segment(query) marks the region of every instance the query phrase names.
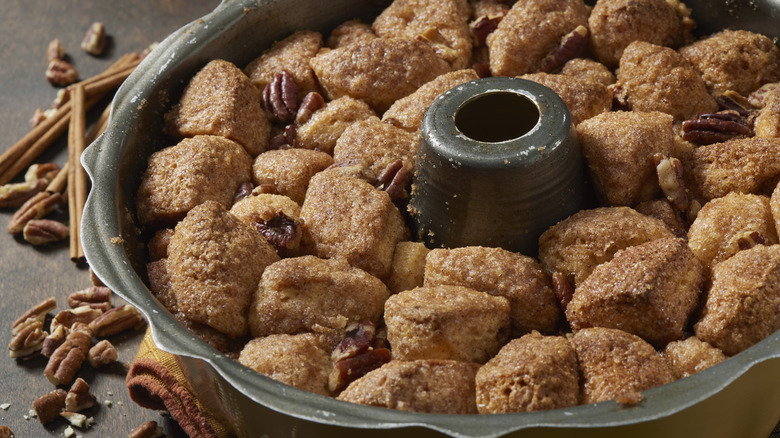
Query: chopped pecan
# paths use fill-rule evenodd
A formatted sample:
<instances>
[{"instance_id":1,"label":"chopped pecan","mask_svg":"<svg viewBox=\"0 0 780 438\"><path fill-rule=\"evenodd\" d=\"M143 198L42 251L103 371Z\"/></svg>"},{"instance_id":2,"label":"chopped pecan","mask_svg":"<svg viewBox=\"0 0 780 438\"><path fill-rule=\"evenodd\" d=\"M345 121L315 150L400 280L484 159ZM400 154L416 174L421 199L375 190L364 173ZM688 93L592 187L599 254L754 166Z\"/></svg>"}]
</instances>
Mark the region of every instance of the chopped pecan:
<instances>
[{"instance_id":1,"label":"chopped pecan","mask_svg":"<svg viewBox=\"0 0 780 438\"><path fill-rule=\"evenodd\" d=\"M683 139L689 141L704 145L723 142L730 139L735 138L753 136L753 131L745 117L735 110L731 109L714 113L702 114L698 115L697 118L686 120L682 122Z\"/></svg>"},{"instance_id":2,"label":"chopped pecan","mask_svg":"<svg viewBox=\"0 0 780 438\"><path fill-rule=\"evenodd\" d=\"M50 297L37 304L29 309L12 324L12 333L13 335L17 334L23 324L29 319L33 319L43 323L48 313L56 308L56 300L54 297Z\"/></svg>"},{"instance_id":3,"label":"chopped pecan","mask_svg":"<svg viewBox=\"0 0 780 438\"><path fill-rule=\"evenodd\" d=\"M264 238L276 248L280 250L293 250L299 247L302 235L302 223L288 216L280 210L271 218L266 220L256 213L252 213L249 217L257 230L262 234Z\"/></svg>"},{"instance_id":4,"label":"chopped pecan","mask_svg":"<svg viewBox=\"0 0 780 438\"><path fill-rule=\"evenodd\" d=\"M283 132L282 132L272 137L269 142L269 149L275 150L276 149L282 149L286 147L292 147L294 143L297 136L297 129L293 124L289 124L284 127Z\"/></svg>"},{"instance_id":5,"label":"chopped pecan","mask_svg":"<svg viewBox=\"0 0 780 438\"><path fill-rule=\"evenodd\" d=\"M46 52L46 58L47 64L54 60L59 60L64 59L65 55L65 51L63 46L58 38L55 38L48 44Z\"/></svg>"},{"instance_id":6,"label":"chopped pecan","mask_svg":"<svg viewBox=\"0 0 780 438\"><path fill-rule=\"evenodd\" d=\"M345 388L348 384L369 372L380 367L391 360L392 355L389 349L384 348L370 350L352 357L342 359L334 363L332 371L329 376L329 389L335 393Z\"/></svg>"},{"instance_id":7,"label":"chopped pecan","mask_svg":"<svg viewBox=\"0 0 780 438\"><path fill-rule=\"evenodd\" d=\"M71 95L70 94L70 87L66 87L58 90L55 99L52 101L50 110L46 111L53 111L60 108L63 105L70 100Z\"/></svg>"},{"instance_id":8,"label":"chopped pecan","mask_svg":"<svg viewBox=\"0 0 780 438\"><path fill-rule=\"evenodd\" d=\"M127 304L122 306L112 308L88 324L95 336L102 337L107 337L124 331L130 329L137 329L145 325L145 321L141 313L131 305Z\"/></svg>"},{"instance_id":9,"label":"chopped pecan","mask_svg":"<svg viewBox=\"0 0 780 438\"><path fill-rule=\"evenodd\" d=\"M91 286L91 287L74 292L69 295L67 300L70 308L77 308L85 305L95 309L98 309L104 312L109 310L111 307L111 302L112 292L108 287L102 286Z\"/></svg>"},{"instance_id":10,"label":"chopped pecan","mask_svg":"<svg viewBox=\"0 0 780 438\"><path fill-rule=\"evenodd\" d=\"M60 241L68 237L70 231L68 226L58 221L47 219L34 219L27 222L23 229L23 236L24 240L34 245L42 245L55 242Z\"/></svg>"},{"instance_id":11,"label":"chopped pecan","mask_svg":"<svg viewBox=\"0 0 780 438\"><path fill-rule=\"evenodd\" d=\"M376 334L376 328L374 324L369 321L364 321L359 323L354 323L347 331L344 338L333 350L331 356L332 361L334 362L363 353L371 348L373 340Z\"/></svg>"},{"instance_id":12,"label":"chopped pecan","mask_svg":"<svg viewBox=\"0 0 780 438\"><path fill-rule=\"evenodd\" d=\"M252 195L253 187L252 183L247 181L248 182L241 183L236 191L233 200L233 204L244 198L248 197Z\"/></svg>"},{"instance_id":13,"label":"chopped pecan","mask_svg":"<svg viewBox=\"0 0 780 438\"><path fill-rule=\"evenodd\" d=\"M34 164L29 167L24 177L26 181L35 181L43 178L47 183L52 181L56 177L60 170L60 166L55 163L45 163L41 164Z\"/></svg>"},{"instance_id":14,"label":"chopped pecan","mask_svg":"<svg viewBox=\"0 0 780 438\"><path fill-rule=\"evenodd\" d=\"M53 385L70 384L86 358L92 342L92 331L87 325L80 323L76 323L66 338L64 343L57 348L51 356L44 370L44 374Z\"/></svg>"},{"instance_id":15,"label":"chopped pecan","mask_svg":"<svg viewBox=\"0 0 780 438\"><path fill-rule=\"evenodd\" d=\"M470 23L469 26L475 42L476 47L484 44L488 35L497 29L498 25L506 14L506 10L503 13L494 15L482 15Z\"/></svg>"},{"instance_id":16,"label":"chopped pecan","mask_svg":"<svg viewBox=\"0 0 780 438\"><path fill-rule=\"evenodd\" d=\"M83 305L76 308L61 310L54 318L51 323L51 330L53 331L58 327L63 327L68 330L70 330L74 324L79 323L88 324L104 313L99 309L90 307L89 305Z\"/></svg>"},{"instance_id":17,"label":"chopped pecan","mask_svg":"<svg viewBox=\"0 0 780 438\"><path fill-rule=\"evenodd\" d=\"M48 118L54 112L50 109L45 111L40 108L36 108L32 115L30 119L30 124L33 128L37 126Z\"/></svg>"},{"instance_id":18,"label":"chopped pecan","mask_svg":"<svg viewBox=\"0 0 780 438\"><path fill-rule=\"evenodd\" d=\"M59 414L68 421L72 426L84 429L84 428L88 428L94 423L94 419L83 414L76 412L64 411Z\"/></svg>"},{"instance_id":19,"label":"chopped pecan","mask_svg":"<svg viewBox=\"0 0 780 438\"><path fill-rule=\"evenodd\" d=\"M452 48L447 40L436 27L429 27L421 34L417 35L416 39L419 41L429 45L437 55L449 63L451 63L457 59L459 55L458 51Z\"/></svg>"},{"instance_id":20,"label":"chopped pecan","mask_svg":"<svg viewBox=\"0 0 780 438\"><path fill-rule=\"evenodd\" d=\"M749 231L744 233L737 239L737 243L740 250L744 250L749 249L757 245L766 245L766 239L759 232L755 231Z\"/></svg>"},{"instance_id":21,"label":"chopped pecan","mask_svg":"<svg viewBox=\"0 0 780 438\"><path fill-rule=\"evenodd\" d=\"M43 325L42 321L30 318L26 320L18 327L17 331L9 342L8 346L10 357L15 358L20 358L29 356L41 350L47 334L43 329Z\"/></svg>"},{"instance_id":22,"label":"chopped pecan","mask_svg":"<svg viewBox=\"0 0 780 438\"><path fill-rule=\"evenodd\" d=\"M51 333L49 333L43 341L43 345L41 350L41 354L46 357L50 357L59 346L63 344L67 336L68 332L66 328L62 326L58 326L58 327L51 329Z\"/></svg>"},{"instance_id":23,"label":"chopped pecan","mask_svg":"<svg viewBox=\"0 0 780 438\"><path fill-rule=\"evenodd\" d=\"M0 438L14 438L14 432L7 426L0 426Z\"/></svg>"},{"instance_id":24,"label":"chopped pecan","mask_svg":"<svg viewBox=\"0 0 780 438\"><path fill-rule=\"evenodd\" d=\"M660 186L666 197L672 206L679 211L683 211L687 210L690 204L684 181L682 162L676 158L671 157L667 157L660 153L653 156L658 180Z\"/></svg>"},{"instance_id":25,"label":"chopped pecan","mask_svg":"<svg viewBox=\"0 0 780 438\"><path fill-rule=\"evenodd\" d=\"M61 59L56 59L49 62L45 75L49 83L56 86L66 86L74 83L78 81L79 75L75 67L69 63Z\"/></svg>"},{"instance_id":26,"label":"chopped pecan","mask_svg":"<svg viewBox=\"0 0 780 438\"><path fill-rule=\"evenodd\" d=\"M627 94L624 88L618 83L614 83L607 86L608 90L612 93L612 111L629 111L631 108L629 103Z\"/></svg>"},{"instance_id":27,"label":"chopped pecan","mask_svg":"<svg viewBox=\"0 0 780 438\"><path fill-rule=\"evenodd\" d=\"M87 409L95 405L96 401L96 397L91 393L89 384L81 378L77 378L69 390L66 397L64 407L66 411L74 412L78 412L82 410Z\"/></svg>"},{"instance_id":28,"label":"chopped pecan","mask_svg":"<svg viewBox=\"0 0 780 438\"><path fill-rule=\"evenodd\" d=\"M45 424L57 418L64 407L67 394L65 390L59 388L40 397L33 401L33 408L37 417L42 424Z\"/></svg>"},{"instance_id":29,"label":"chopped pecan","mask_svg":"<svg viewBox=\"0 0 780 438\"><path fill-rule=\"evenodd\" d=\"M106 45L107 38L106 31L104 24L100 22L93 22L88 29L81 43L81 48L88 53L95 56L101 56Z\"/></svg>"},{"instance_id":30,"label":"chopped pecan","mask_svg":"<svg viewBox=\"0 0 780 438\"><path fill-rule=\"evenodd\" d=\"M551 275L552 279L553 290L562 309L565 311L568 305L571 301L573 297L574 289L566 275L560 272L555 272Z\"/></svg>"},{"instance_id":31,"label":"chopped pecan","mask_svg":"<svg viewBox=\"0 0 780 438\"><path fill-rule=\"evenodd\" d=\"M41 218L53 210L58 205L62 202L62 195L58 192L46 192L45 191L36 194L22 205L14 214L8 224L8 232L15 235L23 231L25 225L31 220Z\"/></svg>"},{"instance_id":32,"label":"chopped pecan","mask_svg":"<svg viewBox=\"0 0 780 438\"><path fill-rule=\"evenodd\" d=\"M294 119L298 109L298 87L292 74L288 70L283 70L274 74L270 83L263 89L262 98L265 109L271 113L279 120L286 123Z\"/></svg>"},{"instance_id":33,"label":"chopped pecan","mask_svg":"<svg viewBox=\"0 0 780 438\"><path fill-rule=\"evenodd\" d=\"M775 82L762 85L761 87L751 93L747 98L748 102L755 108L762 108L765 106L767 97L776 90L780 90L780 82Z\"/></svg>"},{"instance_id":34,"label":"chopped pecan","mask_svg":"<svg viewBox=\"0 0 780 438\"><path fill-rule=\"evenodd\" d=\"M388 193L388 194L393 201L406 197L405 189L410 177L407 167L403 164L402 160L398 159L388 165L377 178L375 185L378 189L383 190Z\"/></svg>"},{"instance_id":35,"label":"chopped pecan","mask_svg":"<svg viewBox=\"0 0 780 438\"><path fill-rule=\"evenodd\" d=\"M690 203L689 209L687 210L686 215L687 219L689 223L693 223L702 207L702 203L694 198Z\"/></svg>"},{"instance_id":36,"label":"chopped pecan","mask_svg":"<svg viewBox=\"0 0 780 438\"><path fill-rule=\"evenodd\" d=\"M729 110L736 111L740 117L747 119L755 109L748 99L737 92L732 90L728 90L714 97L721 110Z\"/></svg>"},{"instance_id":37,"label":"chopped pecan","mask_svg":"<svg viewBox=\"0 0 780 438\"><path fill-rule=\"evenodd\" d=\"M324 107L326 103L323 97L317 92L309 92L303 99L298 109L295 120L298 125L306 123L316 111Z\"/></svg>"},{"instance_id":38,"label":"chopped pecan","mask_svg":"<svg viewBox=\"0 0 780 438\"><path fill-rule=\"evenodd\" d=\"M157 438L163 436L163 431L161 427L154 421L147 421L132 430L129 435L129 438Z\"/></svg>"},{"instance_id":39,"label":"chopped pecan","mask_svg":"<svg viewBox=\"0 0 780 438\"><path fill-rule=\"evenodd\" d=\"M8 207L17 208L39 193L46 189L48 182L44 179L38 179L33 181L27 181L16 183L11 183L0 186L0 208L6 208Z\"/></svg>"},{"instance_id":40,"label":"chopped pecan","mask_svg":"<svg viewBox=\"0 0 780 438\"><path fill-rule=\"evenodd\" d=\"M116 349L110 341L104 339L100 341L91 348L88 353L88 361L92 367L97 368L116 362L118 358L118 353Z\"/></svg>"},{"instance_id":41,"label":"chopped pecan","mask_svg":"<svg viewBox=\"0 0 780 438\"><path fill-rule=\"evenodd\" d=\"M259 185L252 190L252 194L253 196L261 194L278 194L275 184L271 183L265 183Z\"/></svg>"},{"instance_id":42,"label":"chopped pecan","mask_svg":"<svg viewBox=\"0 0 780 438\"><path fill-rule=\"evenodd\" d=\"M549 73L559 69L570 60L579 57L587 49L589 42L589 31L585 26L579 25L572 31L563 37L560 44L542 60L539 70L542 72Z\"/></svg>"}]
</instances>

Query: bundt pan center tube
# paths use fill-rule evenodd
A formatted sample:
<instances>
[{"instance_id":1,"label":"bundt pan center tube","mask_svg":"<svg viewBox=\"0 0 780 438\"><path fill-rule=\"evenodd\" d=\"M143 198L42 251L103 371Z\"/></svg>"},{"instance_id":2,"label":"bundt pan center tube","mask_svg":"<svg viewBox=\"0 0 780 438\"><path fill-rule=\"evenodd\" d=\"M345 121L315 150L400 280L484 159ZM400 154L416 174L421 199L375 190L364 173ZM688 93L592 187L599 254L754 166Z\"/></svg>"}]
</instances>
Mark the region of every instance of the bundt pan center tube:
<instances>
[{"instance_id":1,"label":"bundt pan center tube","mask_svg":"<svg viewBox=\"0 0 780 438\"><path fill-rule=\"evenodd\" d=\"M196 396L219 419L240 437L338 437L390 436L428 437L445 435L459 437L628 437L767 437L780 414L780 331L732 358L692 376L642 393L646 399L635 407L623 407L612 401L542 412L488 415L439 415L404 412L351 404L289 387L261 375L216 351L190 333L156 300L144 283L146 258L134 212L135 195L147 157L162 144L162 116L181 93L184 85L207 61L222 58L242 67L274 42L301 28L326 32L342 22L357 16L369 20L380 11L374 0L270 0L225 0L211 13L173 33L148 56L115 95L109 128L81 157L94 183L81 221L84 250L92 270L110 288L147 315L156 346L175 355ZM698 1L685 2L694 9L694 18L707 17L706 28L741 28L752 30L758 25L772 24L765 33L778 38L780 6L776 1Z\"/></svg>"}]
</instances>

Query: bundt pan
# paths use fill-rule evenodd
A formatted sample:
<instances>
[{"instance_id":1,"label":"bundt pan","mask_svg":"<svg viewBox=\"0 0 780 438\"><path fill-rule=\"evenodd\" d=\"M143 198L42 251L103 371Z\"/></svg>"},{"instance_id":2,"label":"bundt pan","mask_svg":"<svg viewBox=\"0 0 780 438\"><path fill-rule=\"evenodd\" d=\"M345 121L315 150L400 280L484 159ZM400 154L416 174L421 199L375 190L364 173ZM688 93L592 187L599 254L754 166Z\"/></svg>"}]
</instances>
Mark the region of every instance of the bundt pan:
<instances>
[{"instance_id":1,"label":"bundt pan","mask_svg":"<svg viewBox=\"0 0 780 438\"><path fill-rule=\"evenodd\" d=\"M645 401L633 407L623 407L613 401L543 412L491 415L442 415L410 413L346 403L279 384L218 353L181 326L153 296L143 282L144 256L134 212L134 198L147 157L161 142L162 115L192 75L211 59L222 58L243 66L273 42L300 28L326 31L344 20L358 16L370 21L386 3L369 0L224 0L212 13L180 29L161 43L144 61L118 91L113 104L110 127L81 157L93 181L82 224L84 249L91 268L104 283L143 312L149 321L156 345L176 356L196 395L240 437L400 436L511 437L605 436L624 437L767 437L780 416L780 331L729 360L690 377L645 392ZM703 34L727 27L758 31L776 38L780 35L780 0L687 0Z\"/></svg>"}]
</instances>

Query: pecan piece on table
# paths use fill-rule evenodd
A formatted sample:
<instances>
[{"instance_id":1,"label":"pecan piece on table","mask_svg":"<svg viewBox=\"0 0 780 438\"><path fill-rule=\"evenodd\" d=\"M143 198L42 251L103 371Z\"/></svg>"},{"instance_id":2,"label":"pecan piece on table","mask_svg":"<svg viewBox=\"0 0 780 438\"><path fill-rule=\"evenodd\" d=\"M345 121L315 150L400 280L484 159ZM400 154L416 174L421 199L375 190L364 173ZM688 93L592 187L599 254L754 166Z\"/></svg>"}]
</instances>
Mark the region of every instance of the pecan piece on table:
<instances>
[{"instance_id":1,"label":"pecan piece on table","mask_svg":"<svg viewBox=\"0 0 780 438\"><path fill-rule=\"evenodd\" d=\"M14 438L15 436L13 431L7 426L0 426L0 438Z\"/></svg>"},{"instance_id":2,"label":"pecan piece on table","mask_svg":"<svg viewBox=\"0 0 780 438\"><path fill-rule=\"evenodd\" d=\"M145 325L145 321L142 314L136 308L129 304L112 308L89 323L89 327L96 337L108 337L130 329L137 329Z\"/></svg>"},{"instance_id":3,"label":"pecan piece on table","mask_svg":"<svg viewBox=\"0 0 780 438\"><path fill-rule=\"evenodd\" d=\"M103 23L99 22L93 22L88 29L81 43L80 47L86 52L95 56L101 56L106 46L107 38L106 30Z\"/></svg>"},{"instance_id":4,"label":"pecan piece on table","mask_svg":"<svg viewBox=\"0 0 780 438\"><path fill-rule=\"evenodd\" d=\"M24 203L14 214L8 224L8 233L15 235L24 230L24 227L29 221L41 218L50 212L58 205L62 202L62 195L58 192L50 192L44 191L38 193Z\"/></svg>"},{"instance_id":5,"label":"pecan piece on table","mask_svg":"<svg viewBox=\"0 0 780 438\"><path fill-rule=\"evenodd\" d=\"M100 341L91 348L88 353L88 361L93 368L99 368L106 365L109 365L117 361L118 357L118 353L116 349L110 341L104 339Z\"/></svg>"},{"instance_id":6,"label":"pecan piece on table","mask_svg":"<svg viewBox=\"0 0 780 438\"><path fill-rule=\"evenodd\" d=\"M94 419L83 414L76 412L66 411L60 412L60 416L64 418L69 422L71 426L77 427L83 429L88 428L94 423Z\"/></svg>"},{"instance_id":7,"label":"pecan piece on table","mask_svg":"<svg viewBox=\"0 0 780 438\"><path fill-rule=\"evenodd\" d=\"M67 336L68 332L66 328L62 326L58 326L58 327L51 329L51 333L49 333L43 341L43 345L41 350L41 354L46 357L50 357L58 347L64 343Z\"/></svg>"},{"instance_id":8,"label":"pecan piece on table","mask_svg":"<svg viewBox=\"0 0 780 438\"><path fill-rule=\"evenodd\" d=\"M264 238L276 248L280 250L293 250L299 247L302 236L302 223L288 216L283 211L278 211L275 216L267 220L255 213L250 214L250 219L258 231L262 234Z\"/></svg>"},{"instance_id":9,"label":"pecan piece on table","mask_svg":"<svg viewBox=\"0 0 780 438\"><path fill-rule=\"evenodd\" d=\"M73 65L61 59L56 59L49 62L45 75L49 83L55 86L66 86L74 83L78 81L79 73Z\"/></svg>"},{"instance_id":10,"label":"pecan piece on table","mask_svg":"<svg viewBox=\"0 0 780 438\"><path fill-rule=\"evenodd\" d=\"M65 390L59 388L40 397L33 401L33 408L39 421L43 424L45 424L57 418L64 407L67 394Z\"/></svg>"},{"instance_id":11,"label":"pecan piece on table","mask_svg":"<svg viewBox=\"0 0 780 438\"><path fill-rule=\"evenodd\" d=\"M112 292L108 287L102 286L91 286L91 287L74 292L69 295L67 300L69 307L74 308L80 307L86 305L93 308L101 310L104 312L109 310L111 307L111 302Z\"/></svg>"},{"instance_id":12,"label":"pecan piece on table","mask_svg":"<svg viewBox=\"0 0 780 438\"><path fill-rule=\"evenodd\" d=\"M53 319L51 323L51 330L53 331L59 327L62 327L69 331L76 323L90 324L89 323L104 313L102 310L90 307L89 305L84 305L71 309L65 309L58 312Z\"/></svg>"},{"instance_id":13,"label":"pecan piece on table","mask_svg":"<svg viewBox=\"0 0 780 438\"><path fill-rule=\"evenodd\" d=\"M32 181L28 180L23 182L6 184L0 187L0 208L7 208L5 207L17 208L36 195L46 189L48 182L44 179L37 179Z\"/></svg>"},{"instance_id":14,"label":"pecan piece on table","mask_svg":"<svg viewBox=\"0 0 780 438\"><path fill-rule=\"evenodd\" d=\"M59 39L55 38L48 44L46 52L46 58L47 64L54 60L60 60L64 59L65 55L65 50Z\"/></svg>"},{"instance_id":15,"label":"pecan piece on table","mask_svg":"<svg viewBox=\"0 0 780 438\"><path fill-rule=\"evenodd\" d=\"M82 410L87 409L95 405L96 401L95 395L91 393L89 384L81 378L77 378L69 390L65 399L64 410L72 412L78 412Z\"/></svg>"},{"instance_id":16,"label":"pecan piece on table","mask_svg":"<svg viewBox=\"0 0 780 438\"><path fill-rule=\"evenodd\" d=\"M86 358L90 347L92 343L92 331L86 324L80 323L76 323L62 344L52 354L44 370L44 374L53 385L70 384Z\"/></svg>"},{"instance_id":17,"label":"pecan piece on table","mask_svg":"<svg viewBox=\"0 0 780 438\"><path fill-rule=\"evenodd\" d=\"M22 232L24 240L33 245L43 245L63 240L69 236L70 230L68 226L58 221L47 219L34 219L27 222L24 227Z\"/></svg>"},{"instance_id":18,"label":"pecan piece on table","mask_svg":"<svg viewBox=\"0 0 780 438\"><path fill-rule=\"evenodd\" d=\"M702 145L724 142L730 139L735 138L748 137L753 135L753 130L745 116L738 111L733 109L729 109L713 113L701 114L696 117L698 118L686 120L682 122L683 139L689 141Z\"/></svg>"},{"instance_id":19,"label":"pecan piece on table","mask_svg":"<svg viewBox=\"0 0 780 438\"><path fill-rule=\"evenodd\" d=\"M662 154L655 154L653 157L659 184L667 199L674 208L680 211L686 211L690 204L686 188L684 182L682 162L678 158L667 157Z\"/></svg>"},{"instance_id":20,"label":"pecan piece on table","mask_svg":"<svg viewBox=\"0 0 780 438\"><path fill-rule=\"evenodd\" d=\"M283 70L274 74L271 81L263 90L262 95L262 99L265 109L271 113L279 120L285 123L294 119L298 109L298 101L297 97L298 91L298 87L292 74L288 70Z\"/></svg>"},{"instance_id":21,"label":"pecan piece on table","mask_svg":"<svg viewBox=\"0 0 780 438\"><path fill-rule=\"evenodd\" d=\"M132 430L129 435L129 438L157 438L163 436L163 431L161 427L154 421L147 421Z\"/></svg>"},{"instance_id":22,"label":"pecan piece on table","mask_svg":"<svg viewBox=\"0 0 780 438\"><path fill-rule=\"evenodd\" d=\"M21 327L21 326L26 320L31 319L37 320L43 323L47 314L56 308L56 299L53 297L49 297L29 309L16 320L12 325L12 333L13 335L17 334Z\"/></svg>"},{"instance_id":23,"label":"pecan piece on table","mask_svg":"<svg viewBox=\"0 0 780 438\"><path fill-rule=\"evenodd\" d=\"M47 334L43 329L43 322L35 319L30 318L25 320L18 328L16 332L8 344L9 354L11 358L21 358L31 356L42 349Z\"/></svg>"},{"instance_id":24,"label":"pecan piece on table","mask_svg":"<svg viewBox=\"0 0 780 438\"><path fill-rule=\"evenodd\" d=\"M561 68L570 60L579 57L587 49L589 42L589 30L584 26L580 25L572 31L563 37L560 44L542 60L539 70L545 73L549 73L557 70Z\"/></svg>"}]
</instances>

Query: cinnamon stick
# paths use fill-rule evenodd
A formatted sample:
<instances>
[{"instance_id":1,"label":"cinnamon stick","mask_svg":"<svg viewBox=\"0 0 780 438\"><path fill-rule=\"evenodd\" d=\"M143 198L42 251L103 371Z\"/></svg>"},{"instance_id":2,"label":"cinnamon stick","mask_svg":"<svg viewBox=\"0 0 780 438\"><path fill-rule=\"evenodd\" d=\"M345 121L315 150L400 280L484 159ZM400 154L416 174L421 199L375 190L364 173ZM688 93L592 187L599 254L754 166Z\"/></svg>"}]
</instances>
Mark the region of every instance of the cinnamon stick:
<instances>
[{"instance_id":1,"label":"cinnamon stick","mask_svg":"<svg viewBox=\"0 0 780 438\"><path fill-rule=\"evenodd\" d=\"M86 117L85 98L85 85L77 84L72 91L72 112L70 120L68 144L68 176L68 194L70 229L70 254L71 260L78 263L85 260L80 237L80 223L87 191L86 174L80 161L80 156L84 149Z\"/></svg>"}]
</instances>

